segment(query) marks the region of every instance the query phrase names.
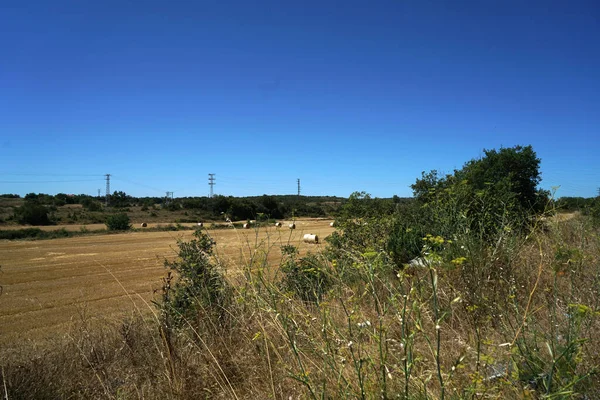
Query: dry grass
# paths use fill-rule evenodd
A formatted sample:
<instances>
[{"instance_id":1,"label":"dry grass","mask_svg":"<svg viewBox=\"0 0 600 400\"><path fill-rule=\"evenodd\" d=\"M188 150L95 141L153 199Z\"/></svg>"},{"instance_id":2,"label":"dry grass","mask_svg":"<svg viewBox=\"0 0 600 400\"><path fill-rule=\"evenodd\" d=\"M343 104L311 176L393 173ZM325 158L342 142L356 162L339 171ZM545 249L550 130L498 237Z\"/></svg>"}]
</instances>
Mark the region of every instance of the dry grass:
<instances>
[{"instance_id":1,"label":"dry grass","mask_svg":"<svg viewBox=\"0 0 600 400\"><path fill-rule=\"evenodd\" d=\"M600 395L600 385L592 374L600 362L597 312L600 308L600 238L578 217L563 221L553 221L526 238L513 238L507 234L491 249L483 250L458 268L408 267L398 274L385 268L384 258L371 254L348 254L355 266L351 280L337 271L331 259L318 254L333 283L319 304L302 301L279 286L279 245L300 238L303 230L290 231L228 231L228 237L218 238L216 261L236 283L226 325L209 318L210 310L200 310L196 319L180 330L166 330L159 317L126 296L123 302L136 305L126 318L105 318L98 324L83 311L70 326L68 335L56 340L51 347L18 346L6 353L2 363L9 398L287 398L540 398L551 391L547 398L573 398L578 391L593 399ZM128 274L113 273L119 282L130 293ZM541 387L548 378L555 384L563 382L565 386L558 391ZM570 356L564 352L570 345L575 351L571 364L564 363ZM329 226L324 222L320 236ZM531 366L534 375L526 378Z\"/></svg>"},{"instance_id":2,"label":"dry grass","mask_svg":"<svg viewBox=\"0 0 600 400\"><path fill-rule=\"evenodd\" d=\"M99 316L106 318L118 317L131 311L133 305L140 307L153 298L153 290L160 287L160 280L165 275L164 259L176 257L174 246L177 238L189 239L192 231L168 232L140 232L118 234L87 236L39 241L0 241L0 263L2 267L0 282L4 288L0 303L0 346L5 349L18 344L22 340L36 340L63 333L83 308L90 319ZM280 244L289 242L299 245L303 252L310 246L301 243L302 234L312 232L324 237L330 233L329 221L307 219L297 221L298 229L293 231L271 227L245 231L229 229L209 230L217 244L217 253L222 260L232 267L226 272L231 276L236 276L241 270L235 266L243 265L258 250L270 256L268 262L278 265L280 258L278 251Z\"/></svg>"}]
</instances>

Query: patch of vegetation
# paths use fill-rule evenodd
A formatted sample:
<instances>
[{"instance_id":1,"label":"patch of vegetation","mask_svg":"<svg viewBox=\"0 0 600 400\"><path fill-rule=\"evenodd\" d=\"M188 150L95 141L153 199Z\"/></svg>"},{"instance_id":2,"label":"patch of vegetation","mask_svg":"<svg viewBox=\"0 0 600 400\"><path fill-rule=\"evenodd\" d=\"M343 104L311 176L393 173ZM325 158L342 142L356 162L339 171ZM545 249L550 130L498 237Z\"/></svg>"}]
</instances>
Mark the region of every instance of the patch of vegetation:
<instances>
[{"instance_id":1,"label":"patch of vegetation","mask_svg":"<svg viewBox=\"0 0 600 400\"><path fill-rule=\"evenodd\" d=\"M227 310L231 305L231 288L216 264L211 260L214 242L210 237L200 230L196 230L193 234L193 239L188 242L178 240L178 258L173 261L165 260L164 266L177 274L177 279L173 281L171 272L165 277L162 294L162 302L157 303L162 311L164 328L170 333L174 329L189 323L196 327L205 322L203 318L209 318L214 324L221 324L227 316Z\"/></svg>"},{"instance_id":2,"label":"patch of vegetation","mask_svg":"<svg viewBox=\"0 0 600 400\"><path fill-rule=\"evenodd\" d=\"M125 213L120 213L108 216L106 220L106 225L109 231L125 231L131 229L131 225L129 216Z\"/></svg>"},{"instance_id":3,"label":"patch of vegetation","mask_svg":"<svg viewBox=\"0 0 600 400\"><path fill-rule=\"evenodd\" d=\"M320 259L317 255L309 254L303 257L298 257L298 250L295 246L289 245L284 245L281 249L284 259L281 265L281 272L283 273L282 284L283 290L288 291L294 294L304 301L318 303L326 292L331 286L331 280L327 268L327 263Z\"/></svg>"},{"instance_id":4,"label":"patch of vegetation","mask_svg":"<svg viewBox=\"0 0 600 400\"><path fill-rule=\"evenodd\" d=\"M23 224L34 225L51 225L52 222L49 216L49 210L44 206L40 204L33 202L26 202L23 206L19 207L15 210L15 214L19 223Z\"/></svg>"},{"instance_id":5,"label":"patch of vegetation","mask_svg":"<svg viewBox=\"0 0 600 400\"><path fill-rule=\"evenodd\" d=\"M26 229L6 230L0 230L0 239L14 240L21 239L48 239L61 238L73 236L72 233L63 228L56 230L44 231L38 228L24 228Z\"/></svg>"}]
</instances>

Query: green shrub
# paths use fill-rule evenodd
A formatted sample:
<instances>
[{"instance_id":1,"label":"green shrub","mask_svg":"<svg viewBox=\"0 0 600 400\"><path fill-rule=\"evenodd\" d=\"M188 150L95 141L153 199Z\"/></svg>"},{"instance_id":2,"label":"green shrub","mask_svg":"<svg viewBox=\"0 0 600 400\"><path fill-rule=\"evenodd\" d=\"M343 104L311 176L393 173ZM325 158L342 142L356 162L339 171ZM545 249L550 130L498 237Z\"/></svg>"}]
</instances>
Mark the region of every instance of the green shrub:
<instances>
[{"instance_id":1,"label":"green shrub","mask_svg":"<svg viewBox=\"0 0 600 400\"><path fill-rule=\"evenodd\" d=\"M69 237L72 236L72 233L63 228L56 230L48 231L44 231L38 228L24 228L26 229L8 230L0 230L0 239L14 240L23 239L48 239Z\"/></svg>"},{"instance_id":2,"label":"green shrub","mask_svg":"<svg viewBox=\"0 0 600 400\"><path fill-rule=\"evenodd\" d=\"M109 231L123 231L131 229L130 219L128 215L124 213L118 213L120 214L109 215L106 221L106 225Z\"/></svg>"},{"instance_id":3,"label":"green shrub","mask_svg":"<svg viewBox=\"0 0 600 400\"><path fill-rule=\"evenodd\" d=\"M90 211L102 211L102 204L98 201L94 200L91 198L84 198L81 203L86 210Z\"/></svg>"},{"instance_id":4,"label":"green shrub","mask_svg":"<svg viewBox=\"0 0 600 400\"><path fill-rule=\"evenodd\" d=\"M284 275L282 282L283 289L292 292L301 299L308 302L320 302L324 294L331 286L332 282L323 261L313 254L308 254L302 258L298 258L298 251L296 247L292 245L285 245L280 248L285 258L280 268Z\"/></svg>"},{"instance_id":5,"label":"green shrub","mask_svg":"<svg viewBox=\"0 0 600 400\"><path fill-rule=\"evenodd\" d=\"M600 198L595 199L595 204L592 205L589 210L589 215L591 216L594 226L600 226Z\"/></svg>"},{"instance_id":6,"label":"green shrub","mask_svg":"<svg viewBox=\"0 0 600 400\"><path fill-rule=\"evenodd\" d=\"M26 202L24 205L16 209L15 212L18 217L18 221L23 224L36 225L50 225L51 221L48 215L48 210L45 206L31 202Z\"/></svg>"},{"instance_id":7,"label":"green shrub","mask_svg":"<svg viewBox=\"0 0 600 400\"><path fill-rule=\"evenodd\" d=\"M231 287L215 264L211 260L214 243L212 239L200 230L196 230L193 234L194 238L189 242L178 240L177 245L179 249L177 259L173 261L165 260L164 266L178 275L174 283L170 272L164 283L163 290L163 301L159 305L163 313L163 321L167 328L180 327L186 322L197 327L202 321L202 317L208 317L216 325L224 323L231 298Z\"/></svg>"},{"instance_id":8,"label":"green shrub","mask_svg":"<svg viewBox=\"0 0 600 400\"><path fill-rule=\"evenodd\" d=\"M390 234L387 245L387 249L388 253L396 265L400 266L408 262L418 256L421 251L423 233L419 231L417 227L409 226L399 223L398 222Z\"/></svg>"},{"instance_id":9,"label":"green shrub","mask_svg":"<svg viewBox=\"0 0 600 400\"><path fill-rule=\"evenodd\" d=\"M6 239L11 240L29 238L33 238L40 237L43 233L42 229L36 228L25 228L27 229L9 230L4 230L0 231L0 239Z\"/></svg>"}]
</instances>

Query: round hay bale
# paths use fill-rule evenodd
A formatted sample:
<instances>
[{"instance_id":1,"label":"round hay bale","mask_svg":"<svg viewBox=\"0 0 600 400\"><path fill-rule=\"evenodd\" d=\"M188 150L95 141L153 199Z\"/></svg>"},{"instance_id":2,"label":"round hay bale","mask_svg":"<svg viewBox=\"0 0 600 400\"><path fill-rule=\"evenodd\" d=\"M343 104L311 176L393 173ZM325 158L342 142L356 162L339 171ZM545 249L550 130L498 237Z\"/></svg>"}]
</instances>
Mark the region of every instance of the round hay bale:
<instances>
[{"instance_id":1,"label":"round hay bale","mask_svg":"<svg viewBox=\"0 0 600 400\"><path fill-rule=\"evenodd\" d=\"M203 227L203 222L198 222L197 226L199 227Z\"/></svg>"},{"instance_id":2,"label":"round hay bale","mask_svg":"<svg viewBox=\"0 0 600 400\"><path fill-rule=\"evenodd\" d=\"M275 226L279 228L280 227L282 226L281 222L277 222L276 221Z\"/></svg>"},{"instance_id":3,"label":"round hay bale","mask_svg":"<svg viewBox=\"0 0 600 400\"><path fill-rule=\"evenodd\" d=\"M147 223L143 222L142 224L141 222L141 227L143 228L147 227Z\"/></svg>"},{"instance_id":4,"label":"round hay bale","mask_svg":"<svg viewBox=\"0 0 600 400\"><path fill-rule=\"evenodd\" d=\"M290 225L289 223L289 228L291 229L295 229L296 227L295 223L291 223Z\"/></svg>"},{"instance_id":5,"label":"round hay bale","mask_svg":"<svg viewBox=\"0 0 600 400\"><path fill-rule=\"evenodd\" d=\"M243 229L248 229L250 228L250 224L248 223L244 223L243 225Z\"/></svg>"},{"instance_id":6,"label":"round hay bale","mask_svg":"<svg viewBox=\"0 0 600 400\"><path fill-rule=\"evenodd\" d=\"M303 237L303 241L306 243L314 244L318 244L319 241L318 236L319 235L313 234L305 234Z\"/></svg>"},{"instance_id":7,"label":"round hay bale","mask_svg":"<svg viewBox=\"0 0 600 400\"><path fill-rule=\"evenodd\" d=\"M336 226L335 225L335 223L334 222L330 222L329 226L332 227Z\"/></svg>"}]
</instances>

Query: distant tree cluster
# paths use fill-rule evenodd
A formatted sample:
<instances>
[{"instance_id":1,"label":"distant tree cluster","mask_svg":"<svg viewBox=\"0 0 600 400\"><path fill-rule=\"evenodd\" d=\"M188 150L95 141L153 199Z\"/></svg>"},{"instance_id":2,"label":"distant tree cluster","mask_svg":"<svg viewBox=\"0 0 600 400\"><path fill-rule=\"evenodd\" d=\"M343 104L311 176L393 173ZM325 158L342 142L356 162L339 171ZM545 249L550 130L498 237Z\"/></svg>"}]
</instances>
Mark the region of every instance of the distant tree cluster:
<instances>
[{"instance_id":1,"label":"distant tree cluster","mask_svg":"<svg viewBox=\"0 0 600 400\"><path fill-rule=\"evenodd\" d=\"M221 218L222 215L226 215L233 220L255 219L259 216L276 219L304 216L313 217L323 217L331 214L346 199L337 197L316 197L285 195L267 195L251 197L238 197L217 195L212 198L203 197L199 198L186 198L176 200L180 208L203 211L214 218Z\"/></svg>"},{"instance_id":2,"label":"distant tree cluster","mask_svg":"<svg viewBox=\"0 0 600 400\"><path fill-rule=\"evenodd\" d=\"M122 191L115 191L109 197L109 203L108 210L126 212L132 207L141 207L142 211L161 209L171 211L192 210L197 218L212 220L220 220L225 216L233 220L247 220L263 218L279 219L297 217L323 217L332 215L347 199L341 197L327 196L268 195L245 197L239 197L216 195L212 198L206 197L191 197L168 199L161 197L148 197L136 198ZM70 194L60 193L53 195L42 193L29 193L23 197L27 207L15 211L16 221L38 225L52 223L52 213L58 207L78 204L82 205L84 210L91 212L102 212L106 210L105 197L100 197L81 194ZM4 198L18 198L18 195L0 195ZM49 220L40 216L45 210ZM36 217L29 215L35 212Z\"/></svg>"},{"instance_id":3,"label":"distant tree cluster","mask_svg":"<svg viewBox=\"0 0 600 400\"><path fill-rule=\"evenodd\" d=\"M556 202L556 207L558 210L570 212L579 211L586 212L594 207L598 203L600 203L600 199L597 197L588 198L578 197L560 197Z\"/></svg>"}]
</instances>

